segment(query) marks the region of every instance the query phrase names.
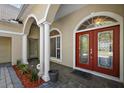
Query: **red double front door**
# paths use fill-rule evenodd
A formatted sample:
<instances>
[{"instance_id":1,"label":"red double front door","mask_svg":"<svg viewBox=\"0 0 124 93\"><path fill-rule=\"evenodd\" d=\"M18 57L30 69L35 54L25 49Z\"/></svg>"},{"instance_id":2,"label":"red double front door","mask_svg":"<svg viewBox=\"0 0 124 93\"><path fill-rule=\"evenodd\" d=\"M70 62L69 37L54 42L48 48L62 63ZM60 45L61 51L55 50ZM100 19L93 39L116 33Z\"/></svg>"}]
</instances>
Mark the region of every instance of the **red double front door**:
<instances>
[{"instance_id":1,"label":"red double front door","mask_svg":"<svg viewBox=\"0 0 124 93\"><path fill-rule=\"evenodd\" d=\"M119 29L119 25L115 26L114 26L103 28L98 29L82 32L80 32L76 33L76 67L78 67L91 70L94 71L106 74L114 76L119 77L119 61L120 63L119 56L119 35L120 33Z\"/></svg>"}]
</instances>

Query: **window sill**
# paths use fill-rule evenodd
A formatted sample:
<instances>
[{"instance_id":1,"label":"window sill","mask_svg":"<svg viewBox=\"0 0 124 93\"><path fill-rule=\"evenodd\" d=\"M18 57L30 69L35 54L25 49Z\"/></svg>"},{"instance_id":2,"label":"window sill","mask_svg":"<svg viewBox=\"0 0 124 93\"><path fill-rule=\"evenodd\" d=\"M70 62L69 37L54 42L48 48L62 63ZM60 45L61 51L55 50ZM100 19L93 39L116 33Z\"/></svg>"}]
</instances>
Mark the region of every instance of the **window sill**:
<instances>
[{"instance_id":1,"label":"window sill","mask_svg":"<svg viewBox=\"0 0 124 93\"><path fill-rule=\"evenodd\" d=\"M62 60L61 59L53 58L55 57L50 57L50 61L57 62L62 62Z\"/></svg>"}]
</instances>

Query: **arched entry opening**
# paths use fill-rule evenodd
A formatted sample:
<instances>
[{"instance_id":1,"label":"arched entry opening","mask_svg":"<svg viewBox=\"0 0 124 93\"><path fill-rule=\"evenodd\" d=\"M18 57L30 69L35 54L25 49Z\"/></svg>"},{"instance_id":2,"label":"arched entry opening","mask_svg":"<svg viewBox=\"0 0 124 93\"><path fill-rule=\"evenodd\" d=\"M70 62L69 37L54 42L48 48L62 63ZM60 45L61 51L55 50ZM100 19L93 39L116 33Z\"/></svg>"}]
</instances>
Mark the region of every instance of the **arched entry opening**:
<instances>
[{"instance_id":1,"label":"arched entry opening","mask_svg":"<svg viewBox=\"0 0 124 93\"><path fill-rule=\"evenodd\" d=\"M27 37L28 38L27 41L28 39L27 44L27 56L28 54L27 58L28 56L28 61L30 65L34 65L36 67L37 64L39 64L39 59L40 61L39 56L39 43L40 35L39 37L40 33L40 29L35 22L36 21L34 21L31 26L30 29L29 33Z\"/></svg>"},{"instance_id":2,"label":"arched entry opening","mask_svg":"<svg viewBox=\"0 0 124 93\"><path fill-rule=\"evenodd\" d=\"M24 28L23 30L24 34L22 38L23 38L22 43L23 43L22 46L22 51L23 49L22 54L23 63L26 64L32 65L36 66L39 62L39 37L40 29L37 24L37 17L36 19L35 15L29 15L27 18L27 19L24 24ZM33 59L36 59L35 62ZM33 60L33 64L32 61L32 59Z\"/></svg>"},{"instance_id":3,"label":"arched entry opening","mask_svg":"<svg viewBox=\"0 0 124 93\"><path fill-rule=\"evenodd\" d=\"M123 48L122 50L123 44L119 43L123 41L123 18L120 16L116 14L109 12L99 12L88 16L81 21L76 27L74 31L74 69L76 69L80 70L94 74L107 78L123 82L123 57L122 59L123 53Z\"/></svg>"}]
</instances>

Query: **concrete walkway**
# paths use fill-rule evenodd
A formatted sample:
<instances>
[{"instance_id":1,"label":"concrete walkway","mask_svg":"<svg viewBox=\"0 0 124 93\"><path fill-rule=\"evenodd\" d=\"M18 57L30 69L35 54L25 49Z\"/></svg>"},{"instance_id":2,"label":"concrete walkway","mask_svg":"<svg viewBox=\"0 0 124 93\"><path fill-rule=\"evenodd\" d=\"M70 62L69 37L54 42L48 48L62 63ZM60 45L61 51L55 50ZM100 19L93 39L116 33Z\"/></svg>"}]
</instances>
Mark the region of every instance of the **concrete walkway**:
<instances>
[{"instance_id":1,"label":"concrete walkway","mask_svg":"<svg viewBox=\"0 0 124 93\"><path fill-rule=\"evenodd\" d=\"M0 64L0 88L23 88L23 86L17 76L14 70L11 65L12 64L6 63L8 64Z\"/></svg>"}]
</instances>

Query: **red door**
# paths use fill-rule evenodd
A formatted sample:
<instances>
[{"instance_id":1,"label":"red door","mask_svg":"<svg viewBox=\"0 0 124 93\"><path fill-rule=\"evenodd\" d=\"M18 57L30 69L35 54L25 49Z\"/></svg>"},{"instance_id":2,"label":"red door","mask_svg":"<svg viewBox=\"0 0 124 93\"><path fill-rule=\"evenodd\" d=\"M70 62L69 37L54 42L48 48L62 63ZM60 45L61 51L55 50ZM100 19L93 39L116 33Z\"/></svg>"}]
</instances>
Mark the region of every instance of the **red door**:
<instances>
[{"instance_id":1,"label":"red door","mask_svg":"<svg viewBox=\"0 0 124 93\"><path fill-rule=\"evenodd\" d=\"M92 42L89 41L92 41L92 34L89 30L88 32L81 32L76 34L76 66L79 67L88 69L92 69L92 65L93 61L92 63L93 60L89 59L93 56L90 56L90 50L92 47Z\"/></svg>"},{"instance_id":2,"label":"red door","mask_svg":"<svg viewBox=\"0 0 124 93\"><path fill-rule=\"evenodd\" d=\"M90 31L84 32L80 32L76 34L76 66L81 68L93 70L99 72L110 75L114 76L119 77L119 26L111 26L113 27L109 27L98 29L97 29Z\"/></svg>"}]
</instances>

